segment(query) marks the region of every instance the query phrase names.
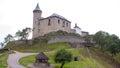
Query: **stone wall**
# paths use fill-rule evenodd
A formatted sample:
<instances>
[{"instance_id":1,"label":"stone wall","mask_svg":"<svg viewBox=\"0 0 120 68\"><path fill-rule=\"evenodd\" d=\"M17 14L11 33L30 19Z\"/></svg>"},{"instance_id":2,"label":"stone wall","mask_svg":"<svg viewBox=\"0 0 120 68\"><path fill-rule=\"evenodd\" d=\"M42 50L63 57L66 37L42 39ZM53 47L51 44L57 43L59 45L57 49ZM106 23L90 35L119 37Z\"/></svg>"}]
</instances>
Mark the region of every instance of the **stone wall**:
<instances>
[{"instance_id":1,"label":"stone wall","mask_svg":"<svg viewBox=\"0 0 120 68\"><path fill-rule=\"evenodd\" d=\"M77 43L84 43L85 42L83 38L81 38L70 36L53 36L48 42L48 43L59 42L64 42Z\"/></svg>"},{"instance_id":2,"label":"stone wall","mask_svg":"<svg viewBox=\"0 0 120 68\"><path fill-rule=\"evenodd\" d=\"M37 22L32 25L34 25L33 30L33 38L37 37L38 36L43 36L45 34L56 31L60 30L65 31L69 33L71 28L71 22L68 21L57 17L49 17L47 18L41 19Z\"/></svg>"},{"instance_id":3,"label":"stone wall","mask_svg":"<svg viewBox=\"0 0 120 68\"><path fill-rule=\"evenodd\" d=\"M84 44L85 42L83 38L76 37L70 36L53 36L48 42L48 43L61 42L70 42L71 43L71 47L84 47L85 45Z\"/></svg>"},{"instance_id":4,"label":"stone wall","mask_svg":"<svg viewBox=\"0 0 120 68\"><path fill-rule=\"evenodd\" d=\"M23 40L25 41L19 40L15 42L15 44L22 45L29 44L27 45L32 45L33 43L33 41L31 40L26 40L28 41Z\"/></svg>"}]
</instances>

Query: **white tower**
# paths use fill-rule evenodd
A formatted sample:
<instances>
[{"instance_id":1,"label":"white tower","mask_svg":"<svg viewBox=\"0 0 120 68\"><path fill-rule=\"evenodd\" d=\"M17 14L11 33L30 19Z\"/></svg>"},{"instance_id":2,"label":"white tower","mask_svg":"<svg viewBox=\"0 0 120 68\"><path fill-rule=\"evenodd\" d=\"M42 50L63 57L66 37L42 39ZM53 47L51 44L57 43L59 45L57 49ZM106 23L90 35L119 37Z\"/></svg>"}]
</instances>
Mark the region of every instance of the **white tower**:
<instances>
[{"instance_id":1,"label":"white tower","mask_svg":"<svg viewBox=\"0 0 120 68\"><path fill-rule=\"evenodd\" d=\"M76 32L76 33L81 35L82 34L81 30L82 29L78 27L76 23L74 28Z\"/></svg>"}]
</instances>

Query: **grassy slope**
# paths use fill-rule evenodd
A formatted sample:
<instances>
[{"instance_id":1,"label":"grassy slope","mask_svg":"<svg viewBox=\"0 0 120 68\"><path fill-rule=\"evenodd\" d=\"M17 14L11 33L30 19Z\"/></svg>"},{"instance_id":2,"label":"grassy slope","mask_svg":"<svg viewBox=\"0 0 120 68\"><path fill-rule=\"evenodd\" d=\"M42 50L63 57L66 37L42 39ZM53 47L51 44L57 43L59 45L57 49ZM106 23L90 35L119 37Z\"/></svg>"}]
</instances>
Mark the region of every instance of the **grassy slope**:
<instances>
[{"instance_id":1,"label":"grassy slope","mask_svg":"<svg viewBox=\"0 0 120 68\"><path fill-rule=\"evenodd\" d=\"M79 68L82 67L80 68L84 67L88 67L89 66L93 68L96 68L96 65L89 59L90 58L86 56L86 57L81 54L80 53L81 50L84 52L86 51L82 49L67 49L69 51L73 54L74 57L77 56L81 58L82 59L84 60L80 62L78 61L73 61L69 63L66 63L64 67L65 68ZM26 57L25 57L21 59L20 58L20 63L25 66L31 63L34 63L35 59L35 55L30 56ZM49 62L53 64L55 67L55 68L59 68L61 64L57 63L57 64L53 61L54 57L54 55L57 50L55 51L45 52L46 55L50 58ZM87 54L86 53L86 55L87 55Z\"/></svg>"},{"instance_id":2,"label":"grassy slope","mask_svg":"<svg viewBox=\"0 0 120 68\"><path fill-rule=\"evenodd\" d=\"M4 55L6 56L0 57L0 68L7 68L7 59L8 55Z\"/></svg>"},{"instance_id":3,"label":"grassy slope","mask_svg":"<svg viewBox=\"0 0 120 68\"><path fill-rule=\"evenodd\" d=\"M93 60L92 58L91 60L87 52L86 48L83 48L71 49L70 48L66 50L70 51L73 55L74 57L77 56L83 59L83 61L79 62L72 61L72 62L65 64L65 68L80 68L88 66L91 66L93 68L98 68L99 65L99 68L114 68L108 63L106 62L108 61L103 61L101 57L97 55L93 53L91 53L95 55L93 55ZM54 51L45 52L48 57L50 58L49 62L51 63L57 68L61 65L59 64L57 64L53 61L54 57L53 59L54 53L58 50L60 49L58 48L61 48L56 46L55 45L55 44L58 44L56 43L50 44L52 47L54 47L54 45L56 48ZM20 63L25 66L26 66L31 63L34 63L35 59L35 55L31 56L28 56L21 59L20 58ZM64 44L63 42L62 44Z\"/></svg>"},{"instance_id":4,"label":"grassy slope","mask_svg":"<svg viewBox=\"0 0 120 68\"><path fill-rule=\"evenodd\" d=\"M57 43L47 44L43 43L39 43L34 45L18 45L14 46L14 49L18 51L25 52L39 52L43 51L44 52L53 51L54 50L55 51L59 49L69 48L69 43L63 42L64 43L55 42ZM97 53L101 52L97 50L97 51L92 50L92 54L94 59L91 61L97 63L94 65L97 65L101 68L114 68L109 64L107 62L112 61L107 58L104 58L109 60L106 62L105 63L103 57L105 56L102 57L98 54ZM81 56L84 60L84 58L87 59L87 60L83 62L83 63L80 64L83 64L85 66L86 63L89 62L87 61L92 59L89 59L88 54L83 52L85 52L85 49L80 49L79 52L79 56ZM73 54L77 56L78 53L73 51L75 53ZM34 61L34 57L31 61L33 62ZM72 65L74 65L74 63L69 64ZM12 43L11 43L12 45L14 44ZM53 64L55 63L53 62L52 62ZM27 62L29 59L26 61ZM84 62L85 62L86 62L85 64ZM76 62L75 64L77 64ZM10 45L9 46L10 48Z\"/></svg>"},{"instance_id":5,"label":"grassy slope","mask_svg":"<svg viewBox=\"0 0 120 68\"><path fill-rule=\"evenodd\" d=\"M114 58L119 64L120 62L120 53L118 53Z\"/></svg>"},{"instance_id":6,"label":"grassy slope","mask_svg":"<svg viewBox=\"0 0 120 68\"><path fill-rule=\"evenodd\" d=\"M102 65L106 67L103 68L115 68L112 66L114 66L111 59L113 59L107 54L102 52L98 49L92 48L90 48L92 55L92 57Z\"/></svg>"},{"instance_id":7,"label":"grassy slope","mask_svg":"<svg viewBox=\"0 0 120 68\"><path fill-rule=\"evenodd\" d=\"M22 52L43 52L44 50L44 52L48 51L55 50L58 48L64 49L62 48L68 48L69 43L65 42L60 42L62 43L57 42L53 44L52 43L50 44L42 43L38 43L34 45L15 45L13 48L14 50ZM7 46L5 47L7 48L11 47L9 46L11 45Z\"/></svg>"},{"instance_id":8,"label":"grassy slope","mask_svg":"<svg viewBox=\"0 0 120 68\"><path fill-rule=\"evenodd\" d=\"M38 42L39 43L37 43L33 45L15 45L14 42L9 43L5 48L9 48L7 49L12 48L15 50L23 52L39 52L43 51L44 52L53 51L54 50L55 51L59 49L69 48L69 44L64 42L65 43L57 43L59 42L51 44L47 44L42 42L39 42L41 40L38 40ZM101 52L99 50L95 50L91 49L92 54L93 58L92 62L97 63L94 65L97 65L101 68L112 68L110 64L111 63L107 63L111 61L109 58L104 55L102 56ZM49 39L51 36L70 36L81 37L79 35L75 34L70 34L65 32L59 31L57 32L55 32L48 34L45 35L44 38L42 36L43 40ZM75 51L76 52L73 51L71 51L75 53L73 54L77 56L78 56L78 55L84 59L85 58L89 58L87 53L86 53L85 49L79 49L79 54ZM114 58L120 62L120 60L117 59L120 59L120 54L117 54L116 58L115 56ZM34 60L33 58L32 62ZM27 62L29 59L26 61ZM90 58L89 60L91 60ZM48 55L49 57L49 54Z\"/></svg>"}]
</instances>

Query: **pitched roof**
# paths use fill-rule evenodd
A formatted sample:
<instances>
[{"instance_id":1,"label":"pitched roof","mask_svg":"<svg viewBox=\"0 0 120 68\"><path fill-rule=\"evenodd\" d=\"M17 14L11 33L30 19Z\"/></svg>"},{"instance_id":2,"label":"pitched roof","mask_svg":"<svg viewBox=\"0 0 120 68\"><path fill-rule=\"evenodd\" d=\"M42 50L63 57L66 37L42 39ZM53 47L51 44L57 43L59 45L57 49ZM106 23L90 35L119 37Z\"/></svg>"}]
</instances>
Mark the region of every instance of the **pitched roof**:
<instances>
[{"instance_id":1,"label":"pitched roof","mask_svg":"<svg viewBox=\"0 0 120 68\"><path fill-rule=\"evenodd\" d=\"M67 21L71 23L71 22L64 17L58 14L54 13L48 17L46 18L55 17L56 17Z\"/></svg>"},{"instance_id":2,"label":"pitched roof","mask_svg":"<svg viewBox=\"0 0 120 68\"><path fill-rule=\"evenodd\" d=\"M36 59L41 59L48 60L49 58L42 52L40 53L36 56Z\"/></svg>"},{"instance_id":3,"label":"pitched roof","mask_svg":"<svg viewBox=\"0 0 120 68\"><path fill-rule=\"evenodd\" d=\"M37 5L35 9L32 11L41 11L41 10L38 3L37 4Z\"/></svg>"},{"instance_id":4,"label":"pitched roof","mask_svg":"<svg viewBox=\"0 0 120 68\"><path fill-rule=\"evenodd\" d=\"M66 18L58 14L54 13L50 16L48 17L55 17L53 16L58 17L63 19L67 19Z\"/></svg>"}]
</instances>

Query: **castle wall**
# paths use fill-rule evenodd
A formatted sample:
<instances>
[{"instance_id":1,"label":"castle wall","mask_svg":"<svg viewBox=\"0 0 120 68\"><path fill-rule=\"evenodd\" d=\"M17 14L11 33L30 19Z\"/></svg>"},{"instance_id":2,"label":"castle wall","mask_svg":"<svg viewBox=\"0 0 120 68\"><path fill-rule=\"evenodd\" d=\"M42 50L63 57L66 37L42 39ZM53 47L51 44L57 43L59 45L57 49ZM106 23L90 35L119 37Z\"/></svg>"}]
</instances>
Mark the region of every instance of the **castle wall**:
<instances>
[{"instance_id":1,"label":"castle wall","mask_svg":"<svg viewBox=\"0 0 120 68\"><path fill-rule=\"evenodd\" d=\"M38 3L37 5L33 12L33 38L40 36L43 36L45 34L56 31L60 30L65 31L69 33L71 29L71 22L66 19L63 17L59 15L55 14L52 15L46 18L42 18L41 15L42 15L42 11L40 9Z\"/></svg>"},{"instance_id":2,"label":"castle wall","mask_svg":"<svg viewBox=\"0 0 120 68\"><path fill-rule=\"evenodd\" d=\"M55 17L48 17L50 18L42 19L39 21L39 25L36 25L36 27L39 27L35 30L37 31L38 29L38 36L43 36L43 35L51 32L60 30L68 32L70 32L71 27L71 23L65 20ZM58 21L59 21L59 22L58 23ZM63 22L64 22L64 23L63 24Z\"/></svg>"},{"instance_id":3,"label":"castle wall","mask_svg":"<svg viewBox=\"0 0 120 68\"><path fill-rule=\"evenodd\" d=\"M55 36L51 38L48 42L49 43L60 42L64 42L77 43L84 43L85 42L84 39L76 37L70 36Z\"/></svg>"}]
</instances>

